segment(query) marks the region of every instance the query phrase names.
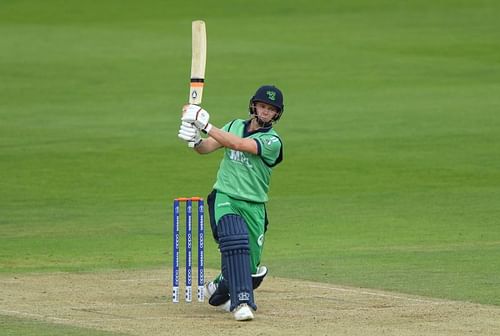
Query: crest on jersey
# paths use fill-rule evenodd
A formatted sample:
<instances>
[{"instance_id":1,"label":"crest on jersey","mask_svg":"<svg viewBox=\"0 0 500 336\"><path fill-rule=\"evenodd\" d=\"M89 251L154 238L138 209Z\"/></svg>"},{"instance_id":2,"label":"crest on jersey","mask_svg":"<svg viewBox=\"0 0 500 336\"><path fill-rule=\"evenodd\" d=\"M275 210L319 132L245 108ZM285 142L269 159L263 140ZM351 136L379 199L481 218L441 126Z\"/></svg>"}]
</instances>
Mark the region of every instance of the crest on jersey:
<instances>
[{"instance_id":1,"label":"crest on jersey","mask_svg":"<svg viewBox=\"0 0 500 336\"><path fill-rule=\"evenodd\" d=\"M267 146L271 146L273 143L278 142L279 142L279 139L275 137L272 137L265 140L266 147Z\"/></svg>"}]
</instances>

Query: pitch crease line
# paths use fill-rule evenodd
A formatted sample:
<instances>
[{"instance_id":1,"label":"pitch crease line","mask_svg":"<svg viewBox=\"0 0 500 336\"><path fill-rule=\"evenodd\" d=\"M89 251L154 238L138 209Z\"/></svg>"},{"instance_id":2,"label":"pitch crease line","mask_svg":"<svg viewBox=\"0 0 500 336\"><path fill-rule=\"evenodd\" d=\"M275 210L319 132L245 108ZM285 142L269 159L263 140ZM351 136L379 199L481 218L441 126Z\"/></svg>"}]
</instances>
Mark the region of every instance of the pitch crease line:
<instances>
[{"instance_id":1,"label":"pitch crease line","mask_svg":"<svg viewBox=\"0 0 500 336\"><path fill-rule=\"evenodd\" d=\"M40 319L45 320L61 321L68 322L75 322L75 320L62 318L54 317L40 314L23 312L11 310L0 310L0 313L3 313L7 315L22 316L23 316Z\"/></svg>"},{"instance_id":2,"label":"pitch crease line","mask_svg":"<svg viewBox=\"0 0 500 336\"><path fill-rule=\"evenodd\" d=\"M435 305L444 304L449 304L451 301L437 301L407 297L395 295L381 293L371 292L360 290L340 288L336 287L332 287L317 285L308 285L308 287L326 289L353 293L373 296L384 297L402 300L412 301L424 303L437 304Z\"/></svg>"},{"instance_id":3,"label":"pitch crease line","mask_svg":"<svg viewBox=\"0 0 500 336\"><path fill-rule=\"evenodd\" d=\"M115 281L127 282L131 282L146 281L163 281L166 279L159 278L157 279L116 279Z\"/></svg>"}]
</instances>

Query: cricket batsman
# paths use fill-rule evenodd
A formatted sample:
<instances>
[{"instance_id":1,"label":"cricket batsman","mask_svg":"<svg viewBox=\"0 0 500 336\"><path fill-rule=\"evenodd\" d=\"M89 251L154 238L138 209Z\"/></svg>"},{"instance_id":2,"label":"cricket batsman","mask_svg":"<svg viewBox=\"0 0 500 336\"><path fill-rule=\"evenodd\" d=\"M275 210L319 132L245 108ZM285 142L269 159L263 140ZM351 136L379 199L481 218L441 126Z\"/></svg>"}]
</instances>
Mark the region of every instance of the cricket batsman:
<instances>
[{"instance_id":1,"label":"cricket batsman","mask_svg":"<svg viewBox=\"0 0 500 336\"><path fill-rule=\"evenodd\" d=\"M283 94L277 87L269 85L259 87L249 102L249 119L236 119L229 122L221 129L209 123L209 113L197 105L187 105L183 107L182 123L178 135L181 139L195 144L194 150L200 154L209 154L223 147L224 152L213 189L207 199L212 232L221 254L221 273L212 281L205 284L205 292L211 305L221 307L232 312L237 321L253 320L257 306L254 299L253 290L258 287L267 273L267 268L260 265L264 242L264 238L268 223L266 208L271 174L273 170L283 159L283 143L272 126L281 118L284 111ZM208 136L202 139L200 132Z\"/></svg>"}]
</instances>

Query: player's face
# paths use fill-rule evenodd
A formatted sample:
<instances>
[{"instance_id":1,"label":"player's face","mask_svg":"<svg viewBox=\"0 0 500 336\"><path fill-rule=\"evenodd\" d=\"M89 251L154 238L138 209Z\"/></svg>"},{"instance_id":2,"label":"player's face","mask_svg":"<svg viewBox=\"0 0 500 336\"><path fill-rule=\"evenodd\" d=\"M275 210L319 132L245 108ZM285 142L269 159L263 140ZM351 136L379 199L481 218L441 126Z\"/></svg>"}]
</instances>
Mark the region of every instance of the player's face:
<instances>
[{"instance_id":1,"label":"player's face","mask_svg":"<svg viewBox=\"0 0 500 336\"><path fill-rule=\"evenodd\" d=\"M266 103L260 102L255 102L256 112L260 119L265 122L269 122L272 121L278 112L277 108L273 106Z\"/></svg>"}]
</instances>

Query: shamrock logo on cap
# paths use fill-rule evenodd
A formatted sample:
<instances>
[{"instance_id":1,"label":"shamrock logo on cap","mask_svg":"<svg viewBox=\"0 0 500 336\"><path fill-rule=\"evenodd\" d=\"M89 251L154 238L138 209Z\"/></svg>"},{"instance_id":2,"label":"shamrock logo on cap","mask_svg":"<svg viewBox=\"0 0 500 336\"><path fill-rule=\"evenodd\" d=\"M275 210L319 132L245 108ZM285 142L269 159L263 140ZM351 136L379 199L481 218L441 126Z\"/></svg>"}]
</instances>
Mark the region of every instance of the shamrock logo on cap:
<instances>
[{"instance_id":1,"label":"shamrock logo on cap","mask_svg":"<svg viewBox=\"0 0 500 336\"><path fill-rule=\"evenodd\" d=\"M276 99L276 92L274 91L267 91L266 93L269 99L273 101L277 100Z\"/></svg>"}]
</instances>

